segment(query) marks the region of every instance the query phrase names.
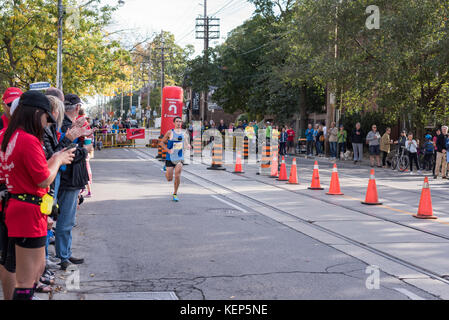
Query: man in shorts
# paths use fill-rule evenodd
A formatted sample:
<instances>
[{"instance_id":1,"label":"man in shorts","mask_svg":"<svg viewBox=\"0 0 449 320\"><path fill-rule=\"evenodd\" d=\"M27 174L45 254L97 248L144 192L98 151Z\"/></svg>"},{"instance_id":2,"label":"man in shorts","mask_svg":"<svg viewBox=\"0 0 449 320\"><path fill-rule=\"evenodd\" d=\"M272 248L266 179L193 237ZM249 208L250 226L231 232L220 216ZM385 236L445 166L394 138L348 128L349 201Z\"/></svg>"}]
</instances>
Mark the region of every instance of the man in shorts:
<instances>
[{"instance_id":1,"label":"man in shorts","mask_svg":"<svg viewBox=\"0 0 449 320\"><path fill-rule=\"evenodd\" d=\"M161 141L160 146L167 152L165 165L166 169L165 172L167 181L173 181L173 171L175 175L174 186L173 201L179 201L177 193L180 183L181 172L182 170L184 158L184 150L186 147L190 150L190 145L186 136L186 132L182 128L182 119L179 117L175 117L173 121L175 128L167 131Z\"/></svg>"},{"instance_id":2,"label":"man in shorts","mask_svg":"<svg viewBox=\"0 0 449 320\"><path fill-rule=\"evenodd\" d=\"M366 138L366 141L369 145L370 159L371 167L374 167L374 157L376 157L378 167L381 167L380 158L380 141L381 137L379 132L377 131L377 127L376 125L372 125L372 131L369 132Z\"/></svg>"}]
</instances>

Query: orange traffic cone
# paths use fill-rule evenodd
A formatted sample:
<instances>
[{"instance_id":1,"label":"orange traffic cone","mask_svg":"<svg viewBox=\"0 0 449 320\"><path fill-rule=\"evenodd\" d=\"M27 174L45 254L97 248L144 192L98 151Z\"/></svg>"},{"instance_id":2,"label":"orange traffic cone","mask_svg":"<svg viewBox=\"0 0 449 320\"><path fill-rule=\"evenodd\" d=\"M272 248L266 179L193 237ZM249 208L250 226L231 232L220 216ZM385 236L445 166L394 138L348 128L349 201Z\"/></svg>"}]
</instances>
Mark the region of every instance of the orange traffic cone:
<instances>
[{"instance_id":1,"label":"orange traffic cone","mask_svg":"<svg viewBox=\"0 0 449 320\"><path fill-rule=\"evenodd\" d=\"M432 203L431 198L431 194L429 186L429 182L427 177L425 177L422 191L417 215L412 215L416 218L425 219L437 219L437 217L433 215Z\"/></svg>"},{"instance_id":2,"label":"orange traffic cone","mask_svg":"<svg viewBox=\"0 0 449 320\"><path fill-rule=\"evenodd\" d=\"M374 169L371 169L370 176L370 178L366 195L365 201L360 203L370 205L380 205L383 203L378 202L378 196L376 184L375 180Z\"/></svg>"},{"instance_id":3,"label":"orange traffic cone","mask_svg":"<svg viewBox=\"0 0 449 320\"><path fill-rule=\"evenodd\" d=\"M313 190L322 190L325 189L321 187L319 177L319 170L318 163L319 162L315 161L314 166L312 179L311 186L307 188Z\"/></svg>"},{"instance_id":4,"label":"orange traffic cone","mask_svg":"<svg viewBox=\"0 0 449 320\"><path fill-rule=\"evenodd\" d=\"M284 156L282 156L281 166L279 176L278 181L288 181L287 174L286 166L284 158Z\"/></svg>"},{"instance_id":5,"label":"orange traffic cone","mask_svg":"<svg viewBox=\"0 0 449 320\"><path fill-rule=\"evenodd\" d=\"M297 169L296 162L296 158L293 158L292 164L290 172L289 181L288 179L288 184L299 184L297 176Z\"/></svg>"},{"instance_id":6,"label":"orange traffic cone","mask_svg":"<svg viewBox=\"0 0 449 320\"><path fill-rule=\"evenodd\" d=\"M237 154L235 169L233 172L234 173L244 173L244 172L242 168L242 164L240 151L238 151Z\"/></svg>"},{"instance_id":7,"label":"orange traffic cone","mask_svg":"<svg viewBox=\"0 0 449 320\"><path fill-rule=\"evenodd\" d=\"M278 172L278 156L276 151L274 151L273 154L271 164L271 172L270 177L273 178L277 178L279 173Z\"/></svg>"},{"instance_id":8,"label":"orange traffic cone","mask_svg":"<svg viewBox=\"0 0 449 320\"><path fill-rule=\"evenodd\" d=\"M335 162L334 164L331 179L330 185L329 192L326 193L329 195L343 195L340 190L340 186L339 182L337 166Z\"/></svg>"}]
</instances>

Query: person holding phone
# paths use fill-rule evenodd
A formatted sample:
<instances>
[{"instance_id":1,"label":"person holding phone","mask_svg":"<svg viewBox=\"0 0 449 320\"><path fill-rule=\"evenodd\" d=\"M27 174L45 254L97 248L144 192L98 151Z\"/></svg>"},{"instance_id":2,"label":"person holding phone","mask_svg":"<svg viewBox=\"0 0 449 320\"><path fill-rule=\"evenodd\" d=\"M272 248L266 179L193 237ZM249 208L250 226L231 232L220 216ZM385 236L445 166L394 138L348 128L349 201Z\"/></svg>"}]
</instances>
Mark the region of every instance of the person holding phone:
<instances>
[{"instance_id":1,"label":"person holding phone","mask_svg":"<svg viewBox=\"0 0 449 320\"><path fill-rule=\"evenodd\" d=\"M60 266L61 270L66 270L71 263L76 264L84 263L84 259L72 256L72 230L75 224L78 199L80 192L87 184L89 179L86 164L86 158L89 152L93 149L92 144L84 145L76 139L72 142L77 144L74 158L71 164L66 166L64 170L61 168L61 180L58 195L58 203L60 211L56 225L55 240L56 257L60 259ZM64 103L65 111L63 122L61 128L61 136L63 139L72 128L82 128L85 122L84 118L77 119L82 103L80 98L75 94L66 94Z\"/></svg>"},{"instance_id":2,"label":"person holding phone","mask_svg":"<svg viewBox=\"0 0 449 320\"><path fill-rule=\"evenodd\" d=\"M45 246L47 230L47 213L41 209L48 188L56 176L61 165L72 163L74 156L74 149L57 152L47 161L42 146L43 133L47 124L55 122L48 99L38 91L28 91L23 94L7 128L0 132L1 178L7 185L8 193L7 201L3 215L4 221L7 228L8 244L14 244L13 250L2 250L2 261L9 272L16 272L16 284L12 297L4 297L16 300L32 300L36 287L45 267Z\"/></svg>"},{"instance_id":3,"label":"person holding phone","mask_svg":"<svg viewBox=\"0 0 449 320\"><path fill-rule=\"evenodd\" d=\"M190 144L187 142L186 133L182 128L182 120L180 117L176 117L173 119L175 128L166 132L163 138L160 143L160 146L167 152L166 157L166 161L165 165L166 169L166 178L169 182L173 180L173 172L175 176L174 182L174 186L173 201L179 201L177 193L179 187L184 158L184 150L186 147L190 150Z\"/></svg>"}]
</instances>

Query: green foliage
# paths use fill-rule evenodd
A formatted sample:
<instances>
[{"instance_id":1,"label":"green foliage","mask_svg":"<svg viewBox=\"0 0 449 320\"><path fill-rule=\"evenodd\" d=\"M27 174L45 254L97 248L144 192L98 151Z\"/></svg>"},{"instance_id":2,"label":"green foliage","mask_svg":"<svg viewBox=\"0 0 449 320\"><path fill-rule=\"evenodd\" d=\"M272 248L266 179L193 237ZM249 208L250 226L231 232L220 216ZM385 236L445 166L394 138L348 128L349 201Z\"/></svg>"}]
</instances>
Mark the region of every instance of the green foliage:
<instances>
[{"instance_id":1,"label":"green foliage","mask_svg":"<svg viewBox=\"0 0 449 320\"><path fill-rule=\"evenodd\" d=\"M43 0L27 0L21 1L3 1L0 13L0 28L2 32L0 39L0 89L10 86L17 86L27 90L32 82L46 81L55 86L57 50L57 24L58 18L57 1ZM65 16L66 22L63 29L63 75L64 91L77 93L81 95L92 94L105 90L110 84L124 76L117 61L120 56L127 61L127 52L122 50L117 42L109 41L104 29L111 20L111 15L115 8L110 6L101 6L99 0L90 1L88 5L81 7L75 0L68 0L63 2L66 8L76 8Z\"/></svg>"}]
</instances>

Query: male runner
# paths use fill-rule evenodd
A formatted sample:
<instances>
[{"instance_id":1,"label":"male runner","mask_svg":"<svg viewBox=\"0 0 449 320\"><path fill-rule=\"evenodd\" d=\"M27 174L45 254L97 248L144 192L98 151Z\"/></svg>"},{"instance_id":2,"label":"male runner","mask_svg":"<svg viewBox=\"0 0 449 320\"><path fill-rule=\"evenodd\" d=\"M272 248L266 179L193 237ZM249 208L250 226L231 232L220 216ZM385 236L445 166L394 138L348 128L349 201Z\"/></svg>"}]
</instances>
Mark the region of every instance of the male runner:
<instances>
[{"instance_id":1,"label":"male runner","mask_svg":"<svg viewBox=\"0 0 449 320\"><path fill-rule=\"evenodd\" d=\"M173 180L173 170L175 174L173 201L179 201L177 194L178 189L180 184L180 178L183 165L184 155L184 148L191 148L185 135L186 134L182 127L182 120L180 117L176 117L173 119L175 128L166 132L159 145L166 151L166 162L164 167L166 167L166 178L169 182Z\"/></svg>"}]
</instances>

